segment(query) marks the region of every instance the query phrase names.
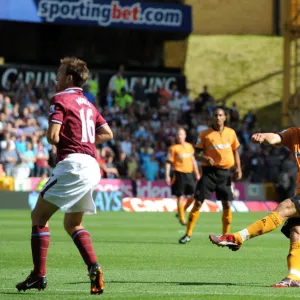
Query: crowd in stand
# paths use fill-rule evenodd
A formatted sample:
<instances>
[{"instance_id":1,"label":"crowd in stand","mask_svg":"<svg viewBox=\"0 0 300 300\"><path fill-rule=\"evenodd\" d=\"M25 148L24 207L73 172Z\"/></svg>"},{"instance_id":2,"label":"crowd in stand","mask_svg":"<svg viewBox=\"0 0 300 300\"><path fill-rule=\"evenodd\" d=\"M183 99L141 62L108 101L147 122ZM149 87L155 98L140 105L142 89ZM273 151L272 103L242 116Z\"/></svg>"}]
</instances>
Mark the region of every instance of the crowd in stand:
<instances>
[{"instance_id":1,"label":"crowd in stand","mask_svg":"<svg viewBox=\"0 0 300 300\"><path fill-rule=\"evenodd\" d=\"M187 131L187 141L194 144L200 131L204 130L211 125L214 107L222 107L227 113L227 125L235 129L241 143L240 152L243 169L243 179L252 183L273 182L284 190L293 188L296 170L295 165L289 151L285 148L276 148L263 145L255 145L251 143L251 134L261 130L257 125L257 119L255 113L251 110L241 119L237 104L233 103L231 107L227 107L225 102L218 105L206 86L196 99L191 98L188 90L179 91L175 82L169 91L163 85L159 88L151 87L146 87L142 78L138 79L132 91L127 91L125 81L121 71L110 79L105 99L98 100L97 85L93 85L91 80L84 88L84 93L87 98L98 107L103 116L109 122L114 134L114 139L104 145L98 145L97 158L103 178L124 178L153 180L165 178L165 164L168 147L175 142L176 130L179 125L185 127ZM48 114L50 99L56 92L56 87L54 82L46 86L42 83L37 86L33 78L27 85L20 77L16 82L8 84L4 90L0 91L0 147L1 153L0 176L26 177L31 176L39 177L49 175L55 163L56 149L47 143L45 135L48 124Z\"/></svg>"}]
</instances>

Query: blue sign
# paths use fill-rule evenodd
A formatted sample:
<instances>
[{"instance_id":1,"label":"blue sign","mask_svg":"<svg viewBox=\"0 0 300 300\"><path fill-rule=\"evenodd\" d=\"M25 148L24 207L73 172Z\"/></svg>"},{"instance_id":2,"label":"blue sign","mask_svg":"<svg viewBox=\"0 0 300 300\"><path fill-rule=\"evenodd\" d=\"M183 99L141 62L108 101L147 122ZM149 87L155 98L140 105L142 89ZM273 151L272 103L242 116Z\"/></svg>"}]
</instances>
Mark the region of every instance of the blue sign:
<instances>
[{"instance_id":1,"label":"blue sign","mask_svg":"<svg viewBox=\"0 0 300 300\"><path fill-rule=\"evenodd\" d=\"M99 191L94 193L94 197L95 203L97 210L104 212L111 211L121 211L122 209L122 200L123 196L121 191L101 192L100 193ZM32 191L28 196L28 204L31 210L33 210L37 202L39 196L39 192L35 191Z\"/></svg>"},{"instance_id":2,"label":"blue sign","mask_svg":"<svg viewBox=\"0 0 300 300\"><path fill-rule=\"evenodd\" d=\"M0 20L20 21L29 22L41 23L45 22L50 23L87 25L92 26L113 27L139 29L173 31L190 33L192 30L192 19L191 6L175 4L153 3L141 3L124 1L108 0L12 0L0 0Z\"/></svg>"},{"instance_id":3,"label":"blue sign","mask_svg":"<svg viewBox=\"0 0 300 300\"><path fill-rule=\"evenodd\" d=\"M109 192L96 192L95 203L96 206L98 210L103 211L118 211L122 210L122 192L120 191L113 191Z\"/></svg>"}]
</instances>

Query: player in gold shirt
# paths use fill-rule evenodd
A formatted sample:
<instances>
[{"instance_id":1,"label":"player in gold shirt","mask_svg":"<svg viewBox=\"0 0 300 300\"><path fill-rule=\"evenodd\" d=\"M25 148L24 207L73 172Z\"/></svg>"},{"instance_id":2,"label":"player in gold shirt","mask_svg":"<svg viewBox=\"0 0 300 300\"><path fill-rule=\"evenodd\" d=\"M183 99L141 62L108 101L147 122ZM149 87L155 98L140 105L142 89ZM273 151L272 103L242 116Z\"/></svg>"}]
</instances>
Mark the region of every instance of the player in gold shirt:
<instances>
[{"instance_id":1,"label":"player in gold shirt","mask_svg":"<svg viewBox=\"0 0 300 300\"><path fill-rule=\"evenodd\" d=\"M194 205L190 213L186 233L178 242L184 244L191 240L192 232L200 213L200 209L205 199L210 199L213 192L216 192L217 199L222 201L223 211L222 216L223 230L223 234L229 233L232 220L232 214L230 206L233 197L231 185L230 169L236 165L236 180L241 179L242 174L238 149L240 145L234 130L224 125L226 118L225 113L223 109L217 108L214 113L215 122L210 128L201 132L197 141L195 157L202 162L202 175L197 184L194 197L195 199Z\"/></svg>"},{"instance_id":2,"label":"player in gold shirt","mask_svg":"<svg viewBox=\"0 0 300 300\"><path fill-rule=\"evenodd\" d=\"M194 157L194 149L191 144L186 142L186 132L184 128L179 128L177 132L177 144L172 145L169 149L166 165L166 171L165 178L168 185L171 185L172 194L176 196L177 198L178 215L179 221L182 225L186 225L184 213L193 201L193 197L189 198L185 206L183 204L183 196L190 196L194 194L195 186L195 179L199 180L200 177L198 168L197 163ZM173 171L173 176L172 181L170 175L171 166Z\"/></svg>"},{"instance_id":3,"label":"player in gold shirt","mask_svg":"<svg viewBox=\"0 0 300 300\"><path fill-rule=\"evenodd\" d=\"M290 240L290 246L289 253L287 257L288 275L285 277L278 283L273 284L273 287L287 288L288 287L300 287L300 128L289 128L289 129L276 133L257 133L252 136L252 142L260 144L263 143L274 145L282 145L287 147L294 156L298 169L297 178L297 185L295 194L282 202L276 207L276 209L266 216L243 229L232 234L218 235L208 235L211 241L218 246L227 247L234 251L238 250L247 240L254 238L272 231L284 224L281 230L284 235Z\"/></svg>"}]
</instances>

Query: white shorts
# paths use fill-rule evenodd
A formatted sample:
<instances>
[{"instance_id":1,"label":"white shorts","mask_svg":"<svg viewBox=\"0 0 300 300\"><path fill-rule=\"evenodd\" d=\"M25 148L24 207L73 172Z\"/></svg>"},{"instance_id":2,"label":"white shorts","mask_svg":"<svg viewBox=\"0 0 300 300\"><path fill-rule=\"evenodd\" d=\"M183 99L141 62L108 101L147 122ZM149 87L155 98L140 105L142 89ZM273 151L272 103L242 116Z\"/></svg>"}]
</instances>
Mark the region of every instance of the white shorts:
<instances>
[{"instance_id":1,"label":"white shorts","mask_svg":"<svg viewBox=\"0 0 300 300\"><path fill-rule=\"evenodd\" d=\"M41 192L43 199L57 206L65 212L68 213L79 212L83 212L86 214L92 214L96 213L96 207L93 198L93 192L101 179L99 166L96 160L92 157L85 154L69 154L65 159L59 162L53 170L53 174L43 188Z\"/></svg>"}]
</instances>

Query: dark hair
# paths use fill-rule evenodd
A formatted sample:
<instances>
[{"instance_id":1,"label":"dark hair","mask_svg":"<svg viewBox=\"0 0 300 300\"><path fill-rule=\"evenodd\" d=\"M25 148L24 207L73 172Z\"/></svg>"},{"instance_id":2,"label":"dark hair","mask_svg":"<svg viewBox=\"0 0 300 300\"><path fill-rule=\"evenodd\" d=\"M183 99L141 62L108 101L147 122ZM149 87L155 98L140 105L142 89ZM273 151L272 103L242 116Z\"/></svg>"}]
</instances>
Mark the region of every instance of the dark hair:
<instances>
[{"instance_id":1,"label":"dark hair","mask_svg":"<svg viewBox=\"0 0 300 300\"><path fill-rule=\"evenodd\" d=\"M215 114L217 111L218 110L224 111L223 112L226 117L226 111L221 107L217 107L213 110L213 114Z\"/></svg>"}]
</instances>

